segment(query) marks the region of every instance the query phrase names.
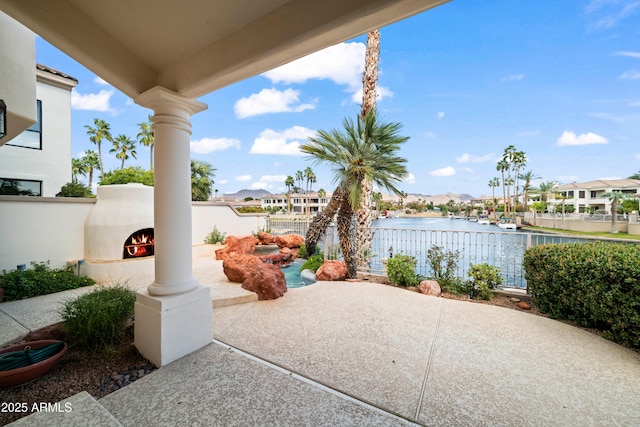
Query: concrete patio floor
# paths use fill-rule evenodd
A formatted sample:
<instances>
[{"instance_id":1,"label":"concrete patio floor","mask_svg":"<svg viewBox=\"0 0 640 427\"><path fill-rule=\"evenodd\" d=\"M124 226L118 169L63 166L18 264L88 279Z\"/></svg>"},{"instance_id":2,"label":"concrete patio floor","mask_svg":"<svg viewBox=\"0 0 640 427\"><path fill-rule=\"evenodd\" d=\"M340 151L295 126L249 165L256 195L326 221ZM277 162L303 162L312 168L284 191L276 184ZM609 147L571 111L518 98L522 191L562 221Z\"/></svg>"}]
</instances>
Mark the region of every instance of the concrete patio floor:
<instances>
[{"instance_id":1,"label":"concrete patio floor","mask_svg":"<svg viewBox=\"0 0 640 427\"><path fill-rule=\"evenodd\" d=\"M14 425L176 426L181 425L291 425L348 425L507 426L537 425L563 426L640 425L640 355L590 333L550 319L498 307L425 296L397 288L371 283L319 282L311 286L289 290L283 298L271 301L248 301L229 296L231 287L221 273L221 265L204 253L203 257L194 257L194 274L220 296L214 306L214 343L160 369L142 379L97 401L84 392L69 399L75 409L69 413L38 413L17 421ZM0 304L0 313L8 303Z\"/></svg>"}]
</instances>

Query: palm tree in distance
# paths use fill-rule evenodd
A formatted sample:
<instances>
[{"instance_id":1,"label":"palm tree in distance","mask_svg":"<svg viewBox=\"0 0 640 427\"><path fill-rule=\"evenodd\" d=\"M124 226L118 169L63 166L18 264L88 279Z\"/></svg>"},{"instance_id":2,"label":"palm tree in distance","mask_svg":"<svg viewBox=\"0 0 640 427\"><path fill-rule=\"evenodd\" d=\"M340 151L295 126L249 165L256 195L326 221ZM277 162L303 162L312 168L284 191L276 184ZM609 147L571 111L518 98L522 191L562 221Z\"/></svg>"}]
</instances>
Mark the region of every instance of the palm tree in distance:
<instances>
[{"instance_id":1,"label":"palm tree in distance","mask_svg":"<svg viewBox=\"0 0 640 427\"><path fill-rule=\"evenodd\" d=\"M601 196L608 198L611 202L610 212L612 217L611 222L611 227L610 231L613 235L618 233L617 222L617 217L619 204L621 201L629 199L628 195L619 191L612 191L610 192L606 192Z\"/></svg>"},{"instance_id":2,"label":"palm tree in distance","mask_svg":"<svg viewBox=\"0 0 640 427\"><path fill-rule=\"evenodd\" d=\"M82 160L80 159L73 158L71 159L72 175L72 180L73 184L78 182L78 177L79 175L84 176L86 176L87 171L86 166Z\"/></svg>"},{"instance_id":3,"label":"palm tree in distance","mask_svg":"<svg viewBox=\"0 0 640 427\"><path fill-rule=\"evenodd\" d=\"M153 170L153 162L154 140L154 133L152 127L152 117L150 114L148 117L148 121L144 122L138 124L140 131L137 135L138 142L145 147L149 147L150 151L150 166L149 170Z\"/></svg>"},{"instance_id":4,"label":"palm tree in distance","mask_svg":"<svg viewBox=\"0 0 640 427\"><path fill-rule=\"evenodd\" d=\"M528 206L528 196L531 189L531 182L541 178L540 176L536 174L531 170L526 172L519 175L518 178L524 181L523 188L524 204L523 208L526 213Z\"/></svg>"},{"instance_id":5,"label":"palm tree in distance","mask_svg":"<svg viewBox=\"0 0 640 427\"><path fill-rule=\"evenodd\" d=\"M495 196L495 188L500 186L500 178L496 177L495 177L490 180L488 184L492 189L492 205L494 213L494 219L497 219L497 214L496 207L497 203Z\"/></svg>"},{"instance_id":6,"label":"palm tree in distance","mask_svg":"<svg viewBox=\"0 0 640 427\"><path fill-rule=\"evenodd\" d=\"M333 173L333 180L338 185L327 208L315 217L308 230L305 244L309 255L315 253L316 244L337 211L338 215L337 221L341 250L347 269L347 277L356 278L358 263L358 250L356 238L355 208L360 206L363 190L361 183L364 179L398 195L404 194L397 185L407 176L406 159L399 157L397 153L402 143L406 142L409 138L398 135L403 126L398 123L379 123L375 111L371 111L364 120L359 115L356 124L351 119L343 119L343 130L319 131L316 135L300 146L300 150L308 155L316 163L325 163L331 166Z\"/></svg>"},{"instance_id":7,"label":"palm tree in distance","mask_svg":"<svg viewBox=\"0 0 640 427\"><path fill-rule=\"evenodd\" d=\"M295 177L297 184L297 191L295 189L294 192L297 192L301 193L302 191L302 183L304 180L304 172L300 170L299 170L295 172Z\"/></svg>"},{"instance_id":8,"label":"palm tree in distance","mask_svg":"<svg viewBox=\"0 0 640 427\"><path fill-rule=\"evenodd\" d=\"M319 207L319 211L322 211L322 198L323 200L326 196L326 190L325 190L322 188L321 187L318 191L319 204L318 209Z\"/></svg>"},{"instance_id":9,"label":"palm tree in distance","mask_svg":"<svg viewBox=\"0 0 640 427\"><path fill-rule=\"evenodd\" d=\"M287 176L284 182L284 183L287 187L287 194L286 192L287 198L287 212L290 213L291 209L291 201L290 203L291 191L292 189L295 185L295 181L293 177L294 176Z\"/></svg>"},{"instance_id":10,"label":"palm tree in distance","mask_svg":"<svg viewBox=\"0 0 640 427\"><path fill-rule=\"evenodd\" d=\"M94 127L87 125L83 126L87 129L87 133L91 142L97 145L98 158L99 162L99 167L101 175L101 180L104 176L104 171L102 159L101 154L101 142L105 139L110 142L114 142L112 136L110 132L110 125L103 120L102 119L94 118Z\"/></svg>"},{"instance_id":11,"label":"palm tree in distance","mask_svg":"<svg viewBox=\"0 0 640 427\"><path fill-rule=\"evenodd\" d=\"M310 216L310 198L309 194L312 188L312 184L316 182L317 179L311 167L307 167L304 171L304 177L306 181L306 214Z\"/></svg>"},{"instance_id":12,"label":"palm tree in distance","mask_svg":"<svg viewBox=\"0 0 640 427\"><path fill-rule=\"evenodd\" d=\"M92 150L86 150L85 154L81 160L82 160L89 175L88 189L92 189L93 175L94 170L99 168L99 161L98 156L96 152Z\"/></svg>"},{"instance_id":13,"label":"palm tree in distance","mask_svg":"<svg viewBox=\"0 0 640 427\"><path fill-rule=\"evenodd\" d=\"M503 158L497 163L497 164L496 170L502 173L501 174L503 191L503 214L506 215L507 211L507 207L506 203L507 197L505 177L505 173L508 169L509 166L507 161Z\"/></svg>"},{"instance_id":14,"label":"palm tree in distance","mask_svg":"<svg viewBox=\"0 0 640 427\"><path fill-rule=\"evenodd\" d=\"M192 201L207 201L211 197L215 174L216 169L212 167L212 165L207 162L191 159L191 179Z\"/></svg>"},{"instance_id":15,"label":"palm tree in distance","mask_svg":"<svg viewBox=\"0 0 640 427\"><path fill-rule=\"evenodd\" d=\"M109 153L115 153L116 158L121 159L121 165L120 170L124 169L125 161L132 157L136 159L135 141L129 137L123 134L119 134L113 141L113 145L112 149L110 149Z\"/></svg>"}]
</instances>

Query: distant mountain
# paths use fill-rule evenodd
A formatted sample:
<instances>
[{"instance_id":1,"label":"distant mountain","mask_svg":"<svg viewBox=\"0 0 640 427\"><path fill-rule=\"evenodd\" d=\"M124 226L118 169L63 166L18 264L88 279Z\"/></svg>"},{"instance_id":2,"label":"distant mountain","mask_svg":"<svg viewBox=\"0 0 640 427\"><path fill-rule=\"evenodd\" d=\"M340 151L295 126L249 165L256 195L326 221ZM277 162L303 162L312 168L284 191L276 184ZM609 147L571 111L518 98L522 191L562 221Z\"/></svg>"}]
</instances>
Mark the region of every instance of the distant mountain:
<instances>
[{"instance_id":1,"label":"distant mountain","mask_svg":"<svg viewBox=\"0 0 640 427\"><path fill-rule=\"evenodd\" d=\"M263 196L273 194L268 191L263 189L254 190L244 189L234 193L227 193L223 195L225 199L234 199L243 200L248 197L255 199L259 199Z\"/></svg>"}]
</instances>

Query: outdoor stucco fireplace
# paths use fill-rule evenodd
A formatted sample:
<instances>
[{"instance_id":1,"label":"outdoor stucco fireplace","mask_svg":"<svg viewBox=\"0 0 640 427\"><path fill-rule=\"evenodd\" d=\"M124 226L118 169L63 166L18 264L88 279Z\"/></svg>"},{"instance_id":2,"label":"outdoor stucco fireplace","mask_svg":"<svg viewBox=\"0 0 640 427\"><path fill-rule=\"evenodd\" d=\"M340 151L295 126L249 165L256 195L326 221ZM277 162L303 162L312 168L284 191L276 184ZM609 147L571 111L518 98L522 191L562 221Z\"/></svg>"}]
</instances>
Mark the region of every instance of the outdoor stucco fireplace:
<instances>
[{"instance_id":1,"label":"outdoor stucco fireplace","mask_svg":"<svg viewBox=\"0 0 640 427\"><path fill-rule=\"evenodd\" d=\"M154 253L154 188L140 184L98 186L96 203L85 221L84 268L83 273L97 280L126 281L138 276L153 280L155 258Z\"/></svg>"}]
</instances>

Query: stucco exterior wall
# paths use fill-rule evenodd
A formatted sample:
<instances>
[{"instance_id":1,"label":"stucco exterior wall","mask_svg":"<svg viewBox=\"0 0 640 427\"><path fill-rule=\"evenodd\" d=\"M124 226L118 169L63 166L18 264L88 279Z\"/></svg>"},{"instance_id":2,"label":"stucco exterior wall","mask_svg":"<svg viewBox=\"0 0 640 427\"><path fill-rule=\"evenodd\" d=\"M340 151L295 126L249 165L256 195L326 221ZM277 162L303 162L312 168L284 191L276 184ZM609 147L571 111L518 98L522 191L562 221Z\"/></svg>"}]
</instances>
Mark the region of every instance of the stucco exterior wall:
<instances>
[{"instance_id":1,"label":"stucco exterior wall","mask_svg":"<svg viewBox=\"0 0 640 427\"><path fill-rule=\"evenodd\" d=\"M593 221L573 221L565 219L564 221L560 218L555 218L555 228L553 219L547 219L535 218L535 225L538 226L548 228L554 228L560 230L584 231L587 232L609 232L611 229L611 221L601 221L597 222ZM617 226L619 232L629 232L629 223L622 221L618 221Z\"/></svg>"},{"instance_id":2,"label":"stucco exterior wall","mask_svg":"<svg viewBox=\"0 0 640 427\"><path fill-rule=\"evenodd\" d=\"M72 177L71 168L71 90L75 83L66 79L48 75L49 73L38 71L37 84L37 99L41 100L42 106L42 126L41 131L42 149L37 149L8 145L0 146L0 176L6 178L42 181L42 197L55 197L63 185L71 181ZM36 101L34 97L31 101L35 107Z\"/></svg>"},{"instance_id":3,"label":"stucco exterior wall","mask_svg":"<svg viewBox=\"0 0 640 427\"><path fill-rule=\"evenodd\" d=\"M52 268L62 267L70 260L84 259L85 222L97 199L4 196L0 197L0 270L12 270L21 264L29 265L31 261L42 262L49 260ZM228 235L247 236L266 225L265 214L240 214L229 204L217 204L206 202L194 202L192 212L193 225L192 229L193 245L201 245L214 226Z\"/></svg>"}]
</instances>

